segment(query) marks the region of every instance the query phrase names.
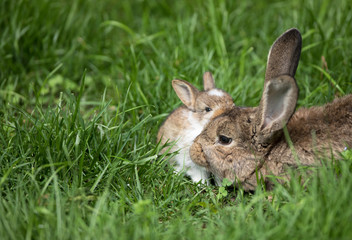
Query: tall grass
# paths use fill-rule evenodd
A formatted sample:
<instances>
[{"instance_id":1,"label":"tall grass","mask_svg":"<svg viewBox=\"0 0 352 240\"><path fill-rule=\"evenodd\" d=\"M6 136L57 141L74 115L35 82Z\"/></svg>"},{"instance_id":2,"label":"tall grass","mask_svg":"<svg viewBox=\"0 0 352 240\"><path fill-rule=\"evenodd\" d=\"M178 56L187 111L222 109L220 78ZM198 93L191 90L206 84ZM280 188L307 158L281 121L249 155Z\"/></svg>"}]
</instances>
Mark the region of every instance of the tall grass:
<instances>
[{"instance_id":1,"label":"tall grass","mask_svg":"<svg viewBox=\"0 0 352 240\"><path fill-rule=\"evenodd\" d=\"M271 193L262 189L246 194L240 189L225 189L227 195L216 187L193 183L181 174L174 174L167 162L168 155L158 156L161 147L155 139L158 128L169 112L181 104L169 84L173 78L185 79L200 87L202 73L209 70L213 72L217 86L229 92L237 105L256 106L261 96L267 54L271 44L286 28L297 27L303 33L303 49L296 77L300 91L298 107L318 105L352 92L352 55L350 51L352 39L352 5L347 1L203 1L162 1L24 0L1 0L0 6L0 239L232 239L236 238L249 239L350 239L352 235L351 225L352 211L350 207L352 156L349 150L343 153L345 161L335 162L330 159L301 186L297 177L283 186L277 185Z\"/></svg>"}]
</instances>

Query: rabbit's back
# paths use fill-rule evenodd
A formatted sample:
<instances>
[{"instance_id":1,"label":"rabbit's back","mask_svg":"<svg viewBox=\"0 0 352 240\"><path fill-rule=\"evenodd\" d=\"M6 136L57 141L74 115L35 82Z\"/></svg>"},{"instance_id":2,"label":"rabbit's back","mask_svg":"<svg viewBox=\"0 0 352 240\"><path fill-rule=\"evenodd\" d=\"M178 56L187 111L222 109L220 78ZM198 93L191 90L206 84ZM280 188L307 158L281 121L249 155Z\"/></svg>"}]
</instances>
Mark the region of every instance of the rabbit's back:
<instances>
[{"instance_id":1,"label":"rabbit's back","mask_svg":"<svg viewBox=\"0 0 352 240\"><path fill-rule=\"evenodd\" d=\"M293 165L297 164L297 157L302 165L315 165L317 162L317 156L332 157L338 158L340 152L345 150L348 147L352 147L352 95L348 95L344 97L335 99L334 101L323 106L299 109L292 117L287 126L287 136L283 135L281 139L271 152L270 160L276 162L280 162L284 164ZM279 173L282 170L275 170ZM291 141L292 146L289 145Z\"/></svg>"},{"instance_id":2,"label":"rabbit's back","mask_svg":"<svg viewBox=\"0 0 352 240\"><path fill-rule=\"evenodd\" d=\"M292 117L287 126L288 131L294 143L300 143L301 145L305 144L303 140L304 138L311 139L315 137L318 143L323 142L330 139L339 142L341 137L346 136L347 140L351 141L352 131L352 95L348 95L344 97L335 99L334 101L323 106L299 109Z\"/></svg>"}]
</instances>

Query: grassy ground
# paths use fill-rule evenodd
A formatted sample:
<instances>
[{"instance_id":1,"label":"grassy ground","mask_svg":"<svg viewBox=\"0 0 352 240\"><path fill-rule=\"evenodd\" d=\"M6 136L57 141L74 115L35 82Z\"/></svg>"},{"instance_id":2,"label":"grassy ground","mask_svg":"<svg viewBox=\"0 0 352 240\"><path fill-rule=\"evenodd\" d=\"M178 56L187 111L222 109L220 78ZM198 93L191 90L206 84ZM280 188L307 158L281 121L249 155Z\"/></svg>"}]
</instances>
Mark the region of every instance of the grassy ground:
<instances>
[{"instance_id":1,"label":"grassy ground","mask_svg":"<svg viewBox=\"0 0 352 240\"><path fill-rule=\"evenodd\" d=\"M316 105L331 101L334 97L352 93L352 7L350 1L227 1L197 0L189 1L37 0L1 0L0 6L0 239L237 239L350 239L352 235L352 192L352 153L348 151L344 153L345 161L335 163L329 161L309 178L303 187L294 180L269 192L259 189L253 193L245 193L240 189L219 191L218 187L193 184L185 177L174 174L158 154L160 147L154 142L158 127L169 112L181 104L171 88L171 79L178 78L188 80L200 88L202 72L212 70L218 86L229 92L237 105L254 106L258 104L261 94L268 50L273 41L288 28L298 27L303 35L303 49L296 77L300 88L299 107Z\"/></svg>"}]
</instances>

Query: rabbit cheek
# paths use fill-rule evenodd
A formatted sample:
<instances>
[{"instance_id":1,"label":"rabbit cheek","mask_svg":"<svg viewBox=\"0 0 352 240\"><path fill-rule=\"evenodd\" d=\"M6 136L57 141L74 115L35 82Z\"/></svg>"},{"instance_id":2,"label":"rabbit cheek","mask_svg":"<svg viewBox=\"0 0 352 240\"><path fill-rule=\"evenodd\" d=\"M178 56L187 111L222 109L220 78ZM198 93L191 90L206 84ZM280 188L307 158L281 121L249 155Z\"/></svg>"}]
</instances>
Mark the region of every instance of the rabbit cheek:
<instances>
[{"instance_id":1,"label":"rabbit cheek","mask_svg":"<svg viewBox=\"0 0 352 240\"><path fill-rule=\"evenodd\" d=\"M232 169L232 164L234 160L231 155L226 149L215 149L209 148L211 149L205 149L204 151L206 159L209 165L208 170L211 172L220 179L227 178L231 180L234 180L234 175Z\"/></svg>"},{"instance_id":2,"label":"rabbit cheek","mask_svg":"<svg viewBox=\"0 0 352 240\"><path fill-rule=\"evenodd\" d=\"M257 167L258 167L258 163L253 159L242 159L244 160L236 161L233 165L234 171L239 180L244 181L247 179L248 179L254 174Z\"/></svg>"}]
</instances>

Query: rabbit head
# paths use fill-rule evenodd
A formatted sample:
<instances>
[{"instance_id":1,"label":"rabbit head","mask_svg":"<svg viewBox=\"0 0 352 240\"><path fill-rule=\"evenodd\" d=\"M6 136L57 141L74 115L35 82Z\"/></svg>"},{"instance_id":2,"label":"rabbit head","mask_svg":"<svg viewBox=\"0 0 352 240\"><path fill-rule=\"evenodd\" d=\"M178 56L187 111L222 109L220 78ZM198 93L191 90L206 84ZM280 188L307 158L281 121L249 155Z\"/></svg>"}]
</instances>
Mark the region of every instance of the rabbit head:
<instances>
[{"instance_id":1,"label":"rabbit head","mask_svg":"<svg viewBox=\"0 0 352 240\"><path fill-rule=\"evenodd\" d=\"M182 148L192 143L195 138L203 129L206 124L212 119L226 111L232 108L234 104L231 96L223 90L215 88L215 82L210 72L204 72L203 79L204 91L199 90L191 84L186 81L180 80L173 80L172 85L176 93L184 105L178 108L171 113L160 127L157 137L157 141L161 140L161 144L163 144L170 140L171 141L177 141L180 143L174 148Z\"/></svg>"},{"instance_id":2,"label":"rabbit head","mask_svg":"<svg viewBox=\"0 0 352 240\"><path fill-rule=\"evenodd\" d=\"M206 122L212 119L226 111L232 108L234 105L232 97L226 92L222 90L215 87L215 83L213 78L210 72L205 72L203 76L204 91L200 91L195 87L191 84L185 81L181 80L173 80L172 85L176 93L185 106L190 110L193 117L195 121Z\"/></svg>"},{"instance_id":3,"label":"rabbit head","mask_svg":"<svg viewBox=\"0 0 352 240\"><path fill-rule=\"evenodd\" d=\"M259 106L251 108L235 107L229 111L219 116L209 123L200 135L195 139L190 151L191 159L197 164L204 167L215 175L219 179L226 178L239 181L246 190L255 189L256 183L256 172L259 168L262 174L266 174L264 166L266 158L277 142L282 136L283 132L283 128L290 119L294 112L298 96L298 89L294 77L297 68L301 50L301 35L297 29L290 29L280 36L274 43L269 52L263 93Z\"/></svg>"}]
</instances>

